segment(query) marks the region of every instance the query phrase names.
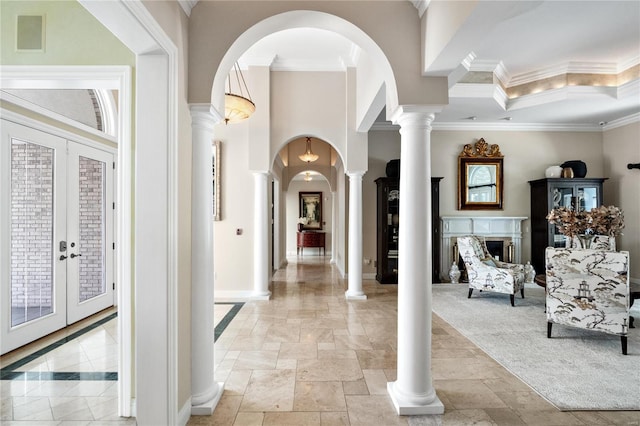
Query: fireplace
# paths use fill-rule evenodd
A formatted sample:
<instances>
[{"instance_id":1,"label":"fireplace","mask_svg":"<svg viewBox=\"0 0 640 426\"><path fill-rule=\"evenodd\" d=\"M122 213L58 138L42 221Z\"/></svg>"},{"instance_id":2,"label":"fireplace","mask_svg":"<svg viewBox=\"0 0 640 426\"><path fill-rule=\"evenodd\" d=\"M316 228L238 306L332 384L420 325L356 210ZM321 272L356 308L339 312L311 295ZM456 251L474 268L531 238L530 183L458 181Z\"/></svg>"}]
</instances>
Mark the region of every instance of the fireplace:
<instances>
[{"instance_id":1,"label":"fireplace","mask_svg":"<svg viewBox=\"0 0 640 426\"><path fill-rule=\"evenodd\" d=\"M453 217L442 217L441 250L442 256L441 260L442 282L448 282L448 272L454 259L459 261L456 241L458 237L469 235L483 236L488 250L493 256L499 260L512 263L521 263L522 223L528 217L466 217L457 216Z\"/></svg>"}]
</instances>

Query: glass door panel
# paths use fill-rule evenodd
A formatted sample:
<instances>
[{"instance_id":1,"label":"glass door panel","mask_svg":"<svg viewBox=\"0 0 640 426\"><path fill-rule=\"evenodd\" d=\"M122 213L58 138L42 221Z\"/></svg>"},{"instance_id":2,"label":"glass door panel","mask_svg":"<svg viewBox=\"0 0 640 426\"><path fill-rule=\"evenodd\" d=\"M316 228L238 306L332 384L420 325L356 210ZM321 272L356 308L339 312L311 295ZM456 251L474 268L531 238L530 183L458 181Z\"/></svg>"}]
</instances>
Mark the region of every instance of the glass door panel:
<instances>
[{"instance_id":1,"label":"glass door panel","mask_svg":"<svg viewBox=\"0 0 640 426\"><path fill-rule=\"evenodd\" d=\"M574 197L573 191L574 193L573 187L557 187L553 189L553 208L563 207L572 208ZM560 233L557 227L551 224L553 235L553 243L554 247L564 247L566 243L566 239L564 235Z\"/></svg>"},{"instance_id":2,"label":"glass door panel","mask_svg":"<svg viewBox=\"0 0 640 426\"><path fill-rule=\"evenodd\" d=\"M578 203L579 207L581 211L589 211L594 208L598 208L598 189L595 187L579 187L577 191Z\"/></svg>"},{"instance_id":3,"label":"glass door panel","mask_svg":"<svg viewBox=\"0 0 640 426\"><path fill-rule=\"evenodd\" d=\"M52 252L53 230L53 149L13 138L11 144L11 326L13 327L53 313L53 261Z\"/></svg>"},{"instance_id":4,"label":"glass door panel","mask_svg":"<svg viewBox=\"0 0 640 426\"><path fill-rule=\"evenodd\" d=\"M4 120L2 120L0 151L0 273L1 311L0 353L5 353L61 328L66 325L66 308L64 295L66 278L65 263L60 259L66 224L65 213L66 205L65 190L58 191L59 186L66 187L65 160L66 141L61 138Z\"/></svg>"},{"instance_id":5,"label":"glass door panel","mask_svg":"<svg viewBox=\"0 0 640 426\"><path fill-rule=\"evenodd\" d=\"M109 182L113 182L112 154L69 141L68 156L68 197L67 232L69 247L69 256L67 260L67 323L72 323L114 304L112 272L113 268L113 208L109 200L113 199Z\"/></svg>"}]
</instances>

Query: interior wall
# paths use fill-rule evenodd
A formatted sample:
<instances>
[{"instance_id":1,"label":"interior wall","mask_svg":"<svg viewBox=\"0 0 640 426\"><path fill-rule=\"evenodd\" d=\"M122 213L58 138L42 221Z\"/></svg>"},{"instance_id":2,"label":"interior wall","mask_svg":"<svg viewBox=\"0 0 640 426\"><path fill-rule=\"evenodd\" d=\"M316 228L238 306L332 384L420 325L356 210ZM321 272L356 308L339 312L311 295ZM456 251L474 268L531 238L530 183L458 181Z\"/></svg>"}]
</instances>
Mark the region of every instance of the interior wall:
<instances>
[{"instance_id":1,"label":"interior wall","mask_svg":"<svg viewBox=\"0 0 640 426\"><path fill-rule=\"evenodd\" d=\"M431 134L431 158L432 176L444 177L440 184L440 216L517 216L530 217L530 194L528 181L545 177L544 172L547 167L560 164L568 160L583 160L587 165L587 177L606 177L602 155L602 133L596 132L454 131L434 130ZM499 211L481 210L475 211L461 211L457 209L458 184L457 179L457 163L458 155L465 144L476 142L479 138L483 138L490 144L498 144L504 156L504 209ZM400 134L396 131L369 131L369 147L370 151L369 172L364 176L367 182L363 187L363 199L368 201L364 213L363 223L364 229L375 229L376 211L370 201L376 198L374 179L384 175L383 163L394 158L399 158ZM522 262L530 260L530 221L526 219L523 223L523 235ZM363 252L365 258L369 256L376 260L375 238L365 236ZM620 154L614 150L611 155L624 160L630 155ZM376 271L373 267L368 267L362 271ZM605 189L605 201L608 196Z\"/></svg>"},{"instance_id":2,"label":"interior wall","mask_svg":"<svg viewBox=\"0 0 640 426\"><path fill-rule=\"evenodd\" d=\"M603 135L603 154L605 175L609 178L604 184L604 205L615 205L623 210L625 217L625 227L622 235L618 237L616 242L618 250L626 250L630 252L631 277L634 282L640 283L640 241L640 169L627 169L627 164L640 162L640 121L625 126L605 131Z\"/></svg>"},{"instance_id":3,"label":"interior wall","mask_svg":"<svg viewBox=\"0 0 640 426\"><path fill-rule=\"evenodd\" d=\"M299 207L299 192L322 192L322 216L323 228L322 230L325 234L325 250L327 256L331 255L332 239L333 238L332 229L333 223L331 215L333 205L330 187L325 179L319 176L314 176L313 180L308 182L304 181L294 180L289 184L288 190L285 195L286 201L286 223L284 228L286 235L286 250L287 256L296 256L297 252L297 223L300 216ZM304 256L314 255L318 255L318 250L314 248L308 249L304 251Z\"/></svg>"}]
</instances>

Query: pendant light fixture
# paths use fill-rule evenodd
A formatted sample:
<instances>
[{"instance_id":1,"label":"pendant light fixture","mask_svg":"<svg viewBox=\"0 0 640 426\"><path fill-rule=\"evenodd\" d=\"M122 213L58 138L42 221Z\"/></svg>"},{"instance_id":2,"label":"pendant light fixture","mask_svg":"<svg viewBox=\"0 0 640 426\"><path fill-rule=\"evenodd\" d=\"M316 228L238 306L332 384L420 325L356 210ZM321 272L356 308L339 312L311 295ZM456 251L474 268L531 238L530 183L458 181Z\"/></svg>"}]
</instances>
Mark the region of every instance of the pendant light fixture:
<instances>
[{"instance_id":1,"label":"pendant light fixture","mask_svg":"<svg viewBox=\"0 0 640 426\"><path fill-rule=\"evenodd\" d=\"M305 175L304 180L307 181L307 182L312 180L312 177L310 172L305 172Z\"/></svg>"},{"instance_id":2,"label":"pendant light fixture","mask_svg":"<svg viewBox=\"0 0 640 426\"><path fill-rule=\"evenodd\" d=\"M318 155L314 154L311 150L311 139L310 137L306 137L306 152L298 156L303 161L308 163L316 161L319 157Z\"/></svg>"},{"instance_id":3,"label":"pendant light fixture","mask_svg":"<svg viewBox=\"0 0 640 426\"><path fill-rule=\"evenodd\" d=\"M225 124L232 123L236 123L244 120L250 117L255 111L255 105L251 99L244 77L237 62L233 65L233 69L228 78L228 90L225 94ZM231 85L232 80L235 80L238 89L236 93L233 93Z\"/></svg>"}]
</instances>

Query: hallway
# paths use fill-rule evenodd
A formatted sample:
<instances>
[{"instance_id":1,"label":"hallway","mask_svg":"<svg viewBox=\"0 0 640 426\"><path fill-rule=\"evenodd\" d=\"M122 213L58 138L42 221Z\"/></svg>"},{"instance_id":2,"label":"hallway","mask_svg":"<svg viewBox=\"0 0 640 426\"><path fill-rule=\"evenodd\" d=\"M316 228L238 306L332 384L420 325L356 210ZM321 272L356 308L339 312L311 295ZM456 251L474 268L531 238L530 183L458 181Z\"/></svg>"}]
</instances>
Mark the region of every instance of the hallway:
<instances>
[{"instance_id":1,"label":"hallway","mask_svg":"<svg viewBox=\"0 0 640 426\"><path fill-rule=\"evenodd\" d=\"M373 280L364 280L364 290L368 297L367 301L347 302L344 296L346 283L324 256L290 257L288 266L276 272L272 282L272 301L245 303L215 344L216 380L225 382L225 390L213 417L191 417L188 425L261 425L266 426L301 425L421 425L442 424L525 425L638 424L640 415L636 412L560 412L434 314L433 321L433 355L432 368L435 388L446 409L443 419L397 416L387 393L386 382L396 380L396 333L397 285L379 285Z\"/></svg>"}]
</instances>

